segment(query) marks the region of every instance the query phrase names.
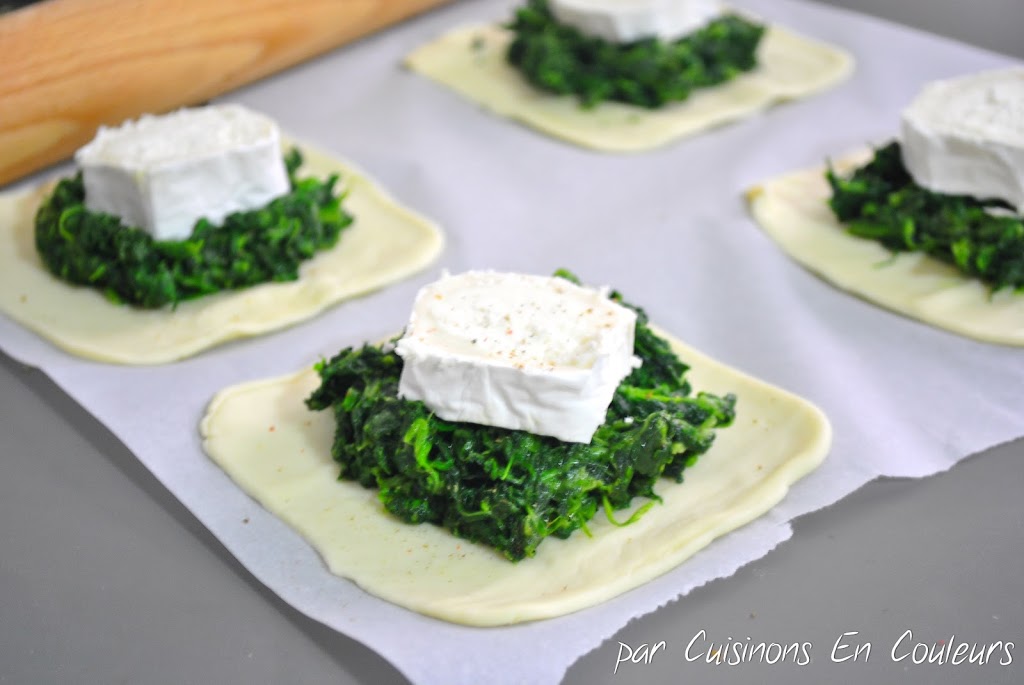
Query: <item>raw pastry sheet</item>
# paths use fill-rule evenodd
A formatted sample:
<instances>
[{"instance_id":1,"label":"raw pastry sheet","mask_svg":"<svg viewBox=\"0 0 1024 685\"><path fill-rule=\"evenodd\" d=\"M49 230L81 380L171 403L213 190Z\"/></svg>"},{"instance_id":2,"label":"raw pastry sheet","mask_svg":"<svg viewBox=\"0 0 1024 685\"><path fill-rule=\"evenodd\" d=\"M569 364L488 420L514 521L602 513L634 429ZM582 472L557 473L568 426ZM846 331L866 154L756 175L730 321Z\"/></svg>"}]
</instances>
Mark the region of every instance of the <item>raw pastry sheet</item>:
<instances>
[{"instance_id":1,"label":"raw pastry sheet","mask_svg":"<svg viewBox=\"0 0 1024 685\"><path fill-rule=\"evenodd\" d=\"M142 365L164 363L182 359L229 340L263 334L308 319L329 306L386 285L424 269L443 249L443 236L436 226L395 203L382 188L348 165L301 144L304 160L301 173L321 178L340 173L338 188L345 196L345 208L356 216L355 224L345 230L336 245L302 264L297 281L263 284L183 302L175 307L146 310L112 305L98 289L72 286L53 276L36 255L34 240L34 217L39 204L52 193L50 183L23 192L0 195L0 242L12 248L0 253L0 311L75 355L106 362Z\"/></svg>"},{"instance_id":2,"label":"raw pastry sheet","mask_svg":"<svg viewBox=\"0 0 1024 685\"><path fill-rule=\"evenodd\" d=\"M645 307L661 327L717 359L814 401L830 416L834 431L833 454L766 516L710 545L687 563L648 584L593 609L552 620L506 628L474 629L425 618L376 599L328 573L318 555L284 524L256 505L202 454L197 425L210 398L225 385L291 372L342 346L380 339L402 325L417 288L438 274L428 273L331 309L312 321L264 337L233 342L183 362L154 368L120 367L74 359L7 319L0 318L0 345L9 356L39 367L112 430L256 577L298 609L370 646L416 683L557 682L571 663L635 618L764 555L790 535L792 518L828 505L880 475L921 477L950 468L963 457L1024 434L1019 402L1024 373L1022 350L971 341L888 312L827 285L783 254L748 216L741 193L764 179L809 166L863 144L883 142L896 133L899 111L925 81L1015 63L1002 57L864 17L794 0L748 0L737 5L812 37L844 47L855 56L858 71L840 87L647 154L622 157L582 151L469 107L461 97L397 66L407 52L454 26L506 17L513 4L479 0L454 4L234 94L230 98L269 113L288 131L361 166L406 205L444 226L449 239L438 267L516 269L544 274L566 265L588 282L611 284Z\"/></svg>"},{"instance_id":3,"label":"raw pastry sheet","mask_svg":"<svg viewBox=\"0 0 1024 685\"><path fill-rule=\"evenodd\" d=\"M891 310L977 340L1024 347L1024 295L1005 289L995 292L980 280L966 276L958 269L933 257L913 252L895 254L876 241L855 237L847 233L828 205L831 192L823 167L814 167L770 179L748 191L747 196L751 213L765 231L793 258L838 287ZM871 159L871 151L865 150L830 163L837 174L847 176Z\"/></svg>"},{"instance_id":4,"label":"raw pastry sheet","mask_svg":"<svg viewBox=\"0 0 1024 685\"><path fill-rule=\"evenodd\" d=\"M534 88L504 59L513 34L494 24L459 28L414 51L405 59L409 68L463 95L471 103L566 141L604 152L638 152L655 148L681 138L747 117L780 102L812 96L846 78L853 69L852 59L841 50L770 24L758 50L758 68L713 88L698 89L687 100L654 110L609 101L589 110L580 109L577 98L571 96L557 97Z\"/></svg>"},{"instance_id":5,"label":"raw pastry sheet","mask_svg":"<svg viewBox=\"0 0 1024 685\"><path fill-rule=\"evenodd\" d=\"M545 540L534 557L512 564L487 546L468 543L435 526L409 526L384 514L375 493L351 481L338 481L338 465L330 458L335 422L332 412L311 412L302 401L320 385L314 370L232 386L217 394L201 424L205 451L249 494L291 525L319 550L329 568L375 595L418 612L464 625L496 626L561 616L608 600L674 568L715 539L759 517L778 503L795 483L821 464L828 454L832 431L822 412L805 401L720 364L666 334L660 333L691 367L688 377L697 392L732 393L742 398L743 410L730 427L717 432L713 448L686 471L682 486L666 479L655 488L662 501L631 525L617 526L600 514L588 524L588 533ZM631 509L615 513L621 522L650 501L639 497Z\"/></svg>"}]
</instances>

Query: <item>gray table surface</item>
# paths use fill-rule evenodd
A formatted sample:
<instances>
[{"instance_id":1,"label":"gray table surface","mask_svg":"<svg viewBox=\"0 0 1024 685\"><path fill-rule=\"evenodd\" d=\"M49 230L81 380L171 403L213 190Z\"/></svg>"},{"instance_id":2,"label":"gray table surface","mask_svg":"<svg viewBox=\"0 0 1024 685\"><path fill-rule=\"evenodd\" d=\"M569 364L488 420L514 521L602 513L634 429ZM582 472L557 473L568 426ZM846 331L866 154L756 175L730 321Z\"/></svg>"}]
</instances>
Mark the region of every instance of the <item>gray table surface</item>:
<instances>
[{"instance_id":1,"label":"gray table surface","mask_svg":"<svg viewBox=\"0 0 1024 685\"><path fill-rule=\"evenodd\" d=\"M406 680L387 662L358 643L303 616L255 581L104 427L40 373L0 355L0 683L402 683ZM630 625L570 668L565 683L781 682L1024 683L1024 601L1019 574L1024 567L1024 443L1023 439L969 458L947 473L921 480L876 481L835 505L796 521L794 538L730 578L716 581ZM1005 25L1024 27L1024 4L1016 0L986 0L967 7L906 1L889 3L850 0L830 2L871 12L1024 57L1024 41L1003 42ZM810 664L704 664L702 646L749 642L809 643ZM894 658L910 652L917 642L932 644L941 640L980 646L1014 642L1007 667L1007 648L998 647L987 665L917 664ZM665 641L650 663L615 665L624 643L634 649ZM850 645L871 643L870 656L836 662L854 651L835 647L840 638Z\"/></svg>"}]
</instances>

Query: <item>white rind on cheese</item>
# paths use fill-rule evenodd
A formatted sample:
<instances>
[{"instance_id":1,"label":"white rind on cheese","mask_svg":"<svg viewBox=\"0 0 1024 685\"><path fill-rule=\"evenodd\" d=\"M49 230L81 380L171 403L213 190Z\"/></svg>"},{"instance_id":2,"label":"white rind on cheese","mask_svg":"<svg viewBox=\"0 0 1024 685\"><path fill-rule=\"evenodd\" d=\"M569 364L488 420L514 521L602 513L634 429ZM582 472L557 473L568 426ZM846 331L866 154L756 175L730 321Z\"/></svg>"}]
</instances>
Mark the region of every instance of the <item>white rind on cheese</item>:
<instances>
[{"instance_id":1,"label":"white rind on cheese","mask_svg":"<svg viewBox=\"0 0 1024 685\"><path fill-rule=\"evenodd\" d=\"M616 387L640 362L633 354L636 313L608 299L606 292L581 287L561 278L490 272L469 272L455 276L448 276L419 290L406 332L396 345L396 353L404 359L398 394L405 399L421 400L440 418L520 430L586 444L603 421Z\"/></svg>"},{"instance_id":2,"label":"white rind on cheese","mask_svg":"<svg viewBox=\"0 0 1024 685\"><path fill-rule=\"evenodd\" d=\"M902 124L902 149L905 166L919 185L935 192L1002 199L1024 214L1024 67L988 72L929 84L904 112Z\"/></svg>"},{"instance_id":3,"label":"white rind on cheese","mask_svg":"<svg viewBox=\"0 0 1024 685\"><path fill-rule=\"evenodd\" d=\"M551 0L549 5L552 13L560 23L574 27L584 34L616 43L628 43L644 39L655 38L665 41L674 41L701 28L723 12L723 6L716 0Z\"/></svg>"},{"instance_id":4,"label":"white rind on cheese","mask_svg":"<svg viewBox=\"0 0 1024 685\"><path fill-rule=\"evenodd\" d=\"M83 171L86 206L89 210L117 215L124 225L141 228L159 240L187 239L200 217L219 225L229 213L256 209L289 191L289 179L282 159L278 126L269 118L236 104L179 110L162 116L147 115L114 128L101 127L94 139L75 154L76 161Z\"/></svg>"}]
</instances>

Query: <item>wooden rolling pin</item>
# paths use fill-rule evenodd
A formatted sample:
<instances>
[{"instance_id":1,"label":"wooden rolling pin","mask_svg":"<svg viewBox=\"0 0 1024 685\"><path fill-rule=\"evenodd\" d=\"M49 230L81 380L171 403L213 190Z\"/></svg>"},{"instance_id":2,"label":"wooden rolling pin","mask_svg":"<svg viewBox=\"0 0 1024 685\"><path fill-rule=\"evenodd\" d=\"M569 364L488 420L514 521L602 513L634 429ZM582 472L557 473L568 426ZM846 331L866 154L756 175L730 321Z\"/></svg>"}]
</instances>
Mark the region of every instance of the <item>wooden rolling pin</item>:
<instances>
[{"instance_id":1,"label":"wooden rolling pin","mask_svg":"<svg viewBox=\"0 0 1024 685\"><path fill-rule=\"evenodd\" d=\"M48 0L0 16L0 185L65 158L91 138L100 124L116 124L146 112L161 112L204 101L449 0Z\"/></svg>"}]
</instances>

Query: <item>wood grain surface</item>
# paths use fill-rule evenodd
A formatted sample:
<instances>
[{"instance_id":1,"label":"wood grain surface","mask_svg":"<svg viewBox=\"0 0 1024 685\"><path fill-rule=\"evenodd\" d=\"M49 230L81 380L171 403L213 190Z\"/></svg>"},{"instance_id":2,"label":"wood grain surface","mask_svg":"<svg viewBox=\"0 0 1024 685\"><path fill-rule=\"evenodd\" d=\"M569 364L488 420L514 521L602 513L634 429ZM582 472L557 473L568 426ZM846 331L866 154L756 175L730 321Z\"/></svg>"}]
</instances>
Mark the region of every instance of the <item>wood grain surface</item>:
<instances>
[{"instance_id":1,"label":"wood grain surface","mask_svg":"<svg viewBox=\"0 0 1024 685\"><path fill-rule=\"evenodd\" d=\"M65 158L91 138L100 124L115 124L145 112L164 112L184 105L197 104L449 0L49 0L0 16L0 185Z\"/></svg>"}]
</instances>

